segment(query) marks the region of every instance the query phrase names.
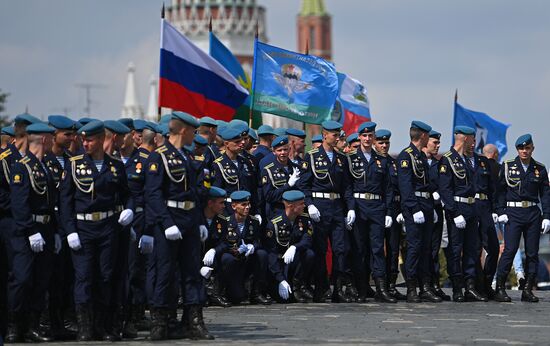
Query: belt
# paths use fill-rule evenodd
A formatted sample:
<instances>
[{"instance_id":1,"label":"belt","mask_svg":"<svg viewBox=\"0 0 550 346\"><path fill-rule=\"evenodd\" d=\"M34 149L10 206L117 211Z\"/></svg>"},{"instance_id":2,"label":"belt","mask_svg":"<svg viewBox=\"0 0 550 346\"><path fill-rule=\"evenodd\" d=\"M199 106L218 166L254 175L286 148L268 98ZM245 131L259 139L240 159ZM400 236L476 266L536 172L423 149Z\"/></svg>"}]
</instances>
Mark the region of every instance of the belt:
<instances>
[{"instance_id":1,"label":"belt","mask_svg":"<svg viewBox=\"0 0 550 346\"><path fill-rule=\"evenodd\" d=\"M400 196L394 196L393 199L394 202L400 202L401 199Z\"/></svg>"},{"instance_id":2,"label":"belt","mask_svg":"<svg viewBox=\"0 0 550 346\"><path fill-rule=\"evenodd\" d=\"M521 201L519 202L508 202L506 203L507 207L513 207L526 208L534 206L538 205L537 204L537 203L529 201Z\"/></svg>"},{"instance_id":3,"label":"belt","mask_svg":"<svg viewBox=\"0 0 550 346\"><path fill-rule=\"evenodd\" d=\"M420 197L427 199L429 199L431 197L431 193L429 192L424 192L416 191L415 194L415 196Z\"/></svg>"},{"instance_id":4,"label":"belt","mask_svg":"<svg viewBox=\"0 0 550 346\"><path fill-rule=\"evenodd\" d=\"M195 206L195 202L191 201L179 201L167 200L166 205L171 208L175 208L182 209L187 211L193 209Z\"/></svg>"},{"instance_id":5,"label":"belt","mask_svg":"<svg viewBox=\"0 0 550 346\"><path fill-rule=\"evenodd\" d=\"M143 212L144 210L144 208L142 207L136 207L135 212L138 213Z\"/></svg>"},{"instance_id":6,"label":"belt","mask_svg":"<svg viewBox=\"0 0 550 346\"><path fill-rule=\"evenodd\" d=\"M51 220L51 216L49 215L37 215L33 214L32 217L33 221L38 223L45 224L49 223Z\"/></svg>"},{"instance_id":7,"label":"belt","mask_svg":"<svg viewBox=\"0 0 550 346\"><path fill-rule=\"evenodd\" d=\"M454 196L454 201L457 202L468 204L474 204L475 202L475 197L464 197Z\"/></svg>"},{"instance_id":8,"label":"belt","mask_svg":"<svg viewBox=\"0 0 550 346\"><path fill-rule=\"evenodd\" d=\"M316 198L320 198L333 200L341 198L339 193L334 193L332 192L328 193L316 192L312 192L312 197Z\"/></svg>"},{"instance_id":9,"label":"belt","mask_svg":"<svg viewBox=\"0 0 550 346\"><path fill-rule=\"evenodd\" d=\"M378 195L370 193L354 193L354 198L369 200L380 200L383 198L379 195Z\"/></svg>"},{"instance_id":10,"label":"belt","mask_svg":"<svg viewBox=\"0 0 550 346\"><path fill-rule=\"evenodd\" d=\"M482 200L488 200L488 195L483 193L476 193L475 195L475 199Z\"/></svg>"}]
</instances>

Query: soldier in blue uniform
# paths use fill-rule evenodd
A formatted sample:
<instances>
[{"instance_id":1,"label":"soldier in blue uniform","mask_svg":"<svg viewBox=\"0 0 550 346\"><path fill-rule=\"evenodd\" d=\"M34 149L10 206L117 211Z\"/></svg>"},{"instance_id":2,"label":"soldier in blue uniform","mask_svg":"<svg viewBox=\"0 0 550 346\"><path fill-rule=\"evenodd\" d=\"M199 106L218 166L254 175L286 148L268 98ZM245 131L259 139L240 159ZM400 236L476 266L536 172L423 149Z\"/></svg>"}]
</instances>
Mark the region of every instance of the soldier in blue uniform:
<instances>
[{"instance_id":1,"label":"soldier in blue uniform","mask_svg":"<svg viewBox=\"0 0 550 346\"><path fill-rule=\"evenodd\" d=\"M205 180L210 182L209 175L210 170L212 170L212 165L215 159L221 156L220 150L216 143L216 137L218 133L218 123L213 118L209 117L203 117L199 119L199 127L196 133L206 139L207 143L206 149L204 154L205 158L205 165L209 172L207 176L205 174Z\"/></svg>"},{"instance_id":2,"label":"soldier in blue uniform","mask_svg":"<svg viewBox=\"0 0 550 346\"><path fill-rule=\"evenodd\" d=\"M312 272L315 255L312 249L313 226L308 214L304 213L305 205L305 195L299 190L290 190L283 193L282 197L285 209L277 212L267 225L266 230L265 246L269 254L269 270L277 282L279 296L285 301L293 297L296 302L305 303L313 299L313 293L308 285Z\"/></svg>"},{"instance_id":3,"label":"soldier in blue uniform","mask_svg":"<svg viewBox=\"0 0 550 346\"><path fill-rule=\"evenodd\" d=\"M112 335L110 321L107 317L112 302L113 276L119 237L122 227L129 224L133 218L134 205L128 191L126 176L123 163L104 152L105 128L102 121L91 121L77 132L82 136L84 153L71 157L65 166L60 186L59 215L72 255L75 276L74 295L78 326L77 340L88 341L95 337L101 340L117 340L116 336ZM96 289L92 295L92 286Z\"/></svg>"},{"instance_id":4,"label":"soldier in blue uniform","mask_svg":"<svg viewBox=\"0 0 550 346\"><path fill-rule=\"evenodd\" d=\"M497 287L495 300L501 302L511 302L510 297L506 294L505 287L506 280L511 268L513 259L518 249L522 234L524 239L527 271L527 281L520 300L530 302L536 302L540 300L531 292L536 286L536 279L539 261L538 254L541 229L544 234L550 232L550 190L547 170L545 166L532 158L534 147L533 139L530 133L519 137L515 144L518 154L515 159L505 161L500 170L497 192L497 208L499 216L498 221L505 224L504 240L505 247L498 263L497 276ZM537 205L540 201L542 209L542 217L541 211Z\"/></svg>"},{"instance_id":5,"label":"soldier in blue uniform","mask_svg":"<svg viewBox=\"0 0 550 346\"><path fill-rule=\"evenodd\" d=\"M296 187L304 192L309 215L314 222L313 248L316 255L314 270L315 280L315 294L314 301L319 302L324 301L328 289L327 272L325 258L327 251L327 240L330 236L333 256L332 276L335 286L333 297L334 302L351 302L351 298L343 289L344 285L351 283L350 272L347 259L350 247L349 236L345 225L351 226L355 220L355 204L352 187L349 176L347 157L335 150L342 126L339 122L325 120L322 124L323 143L319 148L310 150L305 157L306 166Z\"/></svg>"},{"instance_id":6,"label":"soldier in blue uniform","mask_svg":"<svg viewBox=\"0 0 550 346\"><path fill-rule=\"evenodd\" d=\"M289 139L289 159L294 163L300 167L303 161L303 157L305 150L305 142L306 134L304 130L298 129L290 128L286 130L286 134Z\"/></svg>"},{"instance_id":7,"label":"soldier in blue uniform","mask_svg":"<svg viewBox=\"0 0 550 346\"><path fill-rule=\"evenodd\" d=\"M258 129L257 134L259 138L259 144L254 151L252 155L254 156L256 161L256 165L261 169L264 168L260 166L260 163L264 157L270 157L272 154L272 142L277 137L272 127L268 125L261 125Z\"/></svg>"},{"instance_id":8,"label":"soldier in blue uniform","mask_svg":"<svg viewBox=\"0 0 550 346\"><path fill-rule=\"evenodd\" d=\"M376 287L375 299L380 302L397 303L396 299L387 293L386 268L386 262L384 244L385 229L391 227L393 222L392 215L393 190L391 185L388 162L384 156L380 155L372 148L376 124L372 122L364 122L357 128L361 144L358 150L350 152L347 157L348 167L352 182L355 201L355 206L358 216L353 228L352 251L354 275L358 291L358 302L366 302L367 289L370 279L370 269L372 272Z\"/></svg>"},{"instance_id":9,"label":"soldier in blue uniform","mask_svg":"<svg viewBox=\"0 0 550 346\"><path fill-rule=\"evenodd\" d=\"M7 310L7 288L9 265L9 258L12 258L9 254L9 238L7 235L11 226L11 214L9 201L10 199L9 190L10 176L4 168L4 151L8 150L8 145L12 143L14 136L13 127L2 127L0 134L0 227L3 231L0 232L0 336L4 337L6 335L8 311Z\"/></svg>"},{"instance_id":10,"label":"soldier in blue uniform","mask_svg":"<svg viewBox=\"0 0 550 346\"><path fill-rule=\"evenodd\" d=\"M184 302L184 314L182 318L182 324L188 336L195 339L213 339L206 328L203 318L202 306L206 301L204 284L200 274L201 248L200 242L208 237L208 229L199 223L201 218L199 206L203 203L207 192L204 186L203 170L197 170L192 163L193 157L183 147L192 143L195 130L199 125L195 118L184 112L173 112L170 122L170 136L166 142L149 155L146 169L145 190L145 209L146 225L154 225L155 282L153 296L151 300L152 324L150 338L154 340L168 339L168 315L170 310L175 307L175 298L173 290L175 282L175 273L179 265Z\"/></svg>"},{"instance_id":11,"label":"soldier in blue uniform","mask_svg":"<svg viewBox=\"0 0 550 346\"><path fill-rule=\"evenodd\" d=\"M449 237L449 245L451 249L451 255L447 267L453 286L453 301L460 302L467 300L484 301L488 300L476 291L476 265L479 260L481 244L478 225L479 221L479 216L475 209L475 158L473 154L475 143L475 129L465 126L456 126L454 130L454 145L448 152L444 154L439 164L439 192L444 205ZM465 297L462 291L465 280L466 286Z\"/></svg>"},{"instance_id":12,"label":"soldier in blue uniform","mask_svg":"<svg viewBox=\"0 0 550 346\"><path fill-rule=\"evenodd\" d=\"M359 134L357 133L353 133L349 135L346 140L348 145L348 152L350 152L358 150L360 147L361 143L359 139Z\"/></svg>"},{"instance_id":13,"label":"soldier in blue uniform","mask_svg":"<svg viewBox=\"0 0 550 346\"><path fill-rule=\"evenodd\" d=\"M428 144L431 127L423 122L414 120L411 124L410 131L411 144L399 154L397 159L398 179L398 184L401 197L401 207L406 229L407 250L405 264L407 287L407 301L416 303L422 300L440 303L441 299L434 294L431 282L431 242L433 225L437 218L434 208L429 179L429 169L426 157L422 150ZM421 284L421 297L416 293L419 280Z\"/></svg>"}]
</instances>

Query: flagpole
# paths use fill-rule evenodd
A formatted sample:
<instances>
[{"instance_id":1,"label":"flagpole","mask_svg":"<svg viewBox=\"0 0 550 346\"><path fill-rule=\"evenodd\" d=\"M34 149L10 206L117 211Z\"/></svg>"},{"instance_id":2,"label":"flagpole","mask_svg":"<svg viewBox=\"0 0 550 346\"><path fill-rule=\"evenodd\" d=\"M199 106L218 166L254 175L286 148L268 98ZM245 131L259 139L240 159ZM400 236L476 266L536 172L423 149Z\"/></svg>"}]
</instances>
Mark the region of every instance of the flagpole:
<instances>
[{"instance_id":1,"label":"flagpole","mask_svg":"<svg viewBox=\"0 0 550 346\"><path fill-rule=\"evenodd\" d=\"M254 97L255 83L256 77L255 79L257 57L256 54L257 48L257 44L259 35L258 31L260 30L258 28L259 24L257 20L256 24L256 28L254 46L253 68L252 75L252 85L250 95L249 121L249 127L252 127L253 115L254 101Z\"/></svg>"},{"instance_id":2,"label":"flagpole","mask_svg":"<svg viewBox=\"0 0 550 346\"><path fill-rule=\"evenodd\" d=\"M160 122L161 114L161 108L160 104L158 104L157 111L157 122ZM164 3L163 3L161 11L161 21L164 20L165 16L165 8ZM158 102L160 102L160 75L159 78L159 95ZM162 34L162 28L161 30L161 36Z\"/></svg>"},{"instance_id":3,"label":"flagpole","mask_svg":"<svg viewBox=\"0 0 550 346\"><path fill-rule=\"evenodd\" d=\"M305 54L305 55L309 55L309 39L306 39ZM304 121L303 124L302 130L305 132L306 132L306 124Z\"/></svg>"},{"instance_id":4,"label":"flagpole","mask_svg":"<svg viewBox=\"0 0 550 346\"><path fill-rule=\"evenodd\" d=\"M456 113L458 97L458 89L455 89L454 101L453 114L453 127L452 131L453 135L451 136L452 140L452 145L454 145L454 129L456 126Z\"/></svg>"}]
</instances>

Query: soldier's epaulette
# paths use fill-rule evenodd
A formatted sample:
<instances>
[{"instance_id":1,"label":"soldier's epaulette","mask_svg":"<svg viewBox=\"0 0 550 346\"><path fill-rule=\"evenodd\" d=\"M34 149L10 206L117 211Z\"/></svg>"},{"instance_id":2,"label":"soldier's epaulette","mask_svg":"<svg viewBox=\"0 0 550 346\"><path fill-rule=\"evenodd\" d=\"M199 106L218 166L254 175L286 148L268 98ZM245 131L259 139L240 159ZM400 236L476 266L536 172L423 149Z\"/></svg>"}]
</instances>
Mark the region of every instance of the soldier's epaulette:
<instances>
[{"instance_id":1,"label":"soldier's epaulette","mask_svg":"<svg viewBox=\"0 0 550 346\"><path fill-rule=\"evenodd\" d=\"M221 156L217 158L213 161L217 163L218 163L222 161L223 159L223 157Z\"/></svg>"},{"instance_id":2,"label":"soldier's epaulette","mask_svg":"<svg viewBox=\"0 0 550 346\"><path fill-rule=\"evenodd\" d=\"M155 151L160 154L161 153L162 153L168 150L166 146L164 145L162 145L162 146L156 149Z\"/></svg>"},{"instance_id":3,"label":"soldier's epaulette","mask_svg":"<svg viewBox=\"0 0 550 346\"><path fill-rule=\"evenodd\" d=\"M3 152L0 155L0 160L2 160L11 155L12 154L11 149L7 148L9 149L7 149Z\"/></svg>"},{"instance_id":4,"label":"soldier's epaulette","mask_svg":"<svg viewBox=\"0 0 550 346\"><path fill-rule=\"evenodd\" d=\"M539 162L535 160L534 159L535 164L536 164L544 168L546 166L544 164Z\"/></svg>"},{"instance_id":5,"label":"soldier's epaulette","mask_svg":"<svg viewBox=\"0 0 550 346\"><path fill-rule=\"evenodd\" d=\"M203 161L205 160L204 155L195 155L194 158L194 160L199 161Z\"/></svg>"},{"instance_id":6,"label":"soldier's epaulette","mask_svg":"<svg viewBox=\"0 0 550 346\"><path fill-rule=\"evenodd\" d=\"M319 152L319 149L318 148L314 148L310 150L309 149L308 153L311 154Z\"/></svg>"},{"instance_id":7,"label":"soldier's epaulette","mask_svg":"<svg viewBox=\"0 0 550 346\"><path fill-rule=\"evenodd\" d=\"M410 153L414 152L413 151L412 148L408 147L410 148L406 148L405 151L405 152Z\"/></svg>"},{"instance_id":8,"label":"soldier's epaulette","mask_svg":"<svg viewBox=\"0 0 550 346\"><path fill-rule=\"evenodd\" d=\"M301 216L304 217L310 218L309 214L307 213L302 213Z\"/></svg>"},{"instance_id":9,"label":"soldier's epaulette","mask_svg":"<svg viewBox=\"0 0 550 346\"><path fill-rule=\"evenodd\" d=\"M146 159L149 157L149 154L142 152L141 153L140 151L139 156Z\"/></svg>"},{"instance_id":10,"label":"soldier's epaulette","mask_svg":"<svg viewBox=\"0 0 550 346\"><path fill-rule=\"evenodd\" d=\"M275 224L282 221L282 215L281 217L280 215L272 219L271 220L272 223Z\"/></svg>"},{"instance_id":11,"label":"soldier's epaulette","mask_svg":"<svg viewBox=\"0 0 550 346\"><path fill-rule=\"evenodd\" d=\"M349 156L357 154L357 150L354 149L354 150L347 153L347 156Z\"/></svg>"},{"instance_id":12,"label":"soldier's epaulette","mask_svg":"<svg viewBox=\"0 0 550 346\"><path fill-rule=\"evenodd\" d=\"M218 214L217 217L224 220L228 220L226 216L222 214Z\"/></svg>"},{"instance_id":13,"label":"soldier's epaulette","mask_svg":"<svg viewBox=\"0 0 550 346\"><path fill-rule=\"evenodd\" d=\"M83 159L84 155L82 154L74 156L73 156L68 159L71 161L76 161L82 159Z\"/></svg>"},{"instance_id":14,"label":"soldier's epaulette","mask_svg":"<svg viewBox=\"0 0 550 346\"><path fill-rule=\"evenodd\" d=\"M453 154L452 153L451 151L448 151L442 156L449 157Z\"/></svg>"},{"instance_id":15,"label":"soldier's epaulette","mask_svg":"<svg viewBox=\"0 0 550 346\"><path fill-rule=\"evenodd\" d=\"M26 156L22 158L19 161L20 163L25 164L29 162L30 160L30 158Z\"/></svg>"},{"instance_id":16,"label":"soldier's epaulette","mask_svg":"<svg viewBox=\"0 0 550 346\"><path fill-rule=\"evenodd\" d=\"M510 159L505 161L507 163L512 163L516 160L514 159Z\"/></svg>"},{"instance_id":17,"label":"soldier's epaulette","mask_svg":"<svg viewBox=\"0 0 550 346\"><path fill-rule=\"evenodd\" d=\"M270 168L274 166L273 162L269 163L268 165L264 166L264 169L266 169Z\"/></svg>"},{"instance_id":18,"label":"soldier's epaulette","mask_svg":"<svg viewBox=\"0 0 550 346\"><path fill-rule=\"evenodd\" d=\"M118 157L113 155L107 154L110 158L116 161L118 161L122 162L122 159Z\"/></svg>"}]
</instances>

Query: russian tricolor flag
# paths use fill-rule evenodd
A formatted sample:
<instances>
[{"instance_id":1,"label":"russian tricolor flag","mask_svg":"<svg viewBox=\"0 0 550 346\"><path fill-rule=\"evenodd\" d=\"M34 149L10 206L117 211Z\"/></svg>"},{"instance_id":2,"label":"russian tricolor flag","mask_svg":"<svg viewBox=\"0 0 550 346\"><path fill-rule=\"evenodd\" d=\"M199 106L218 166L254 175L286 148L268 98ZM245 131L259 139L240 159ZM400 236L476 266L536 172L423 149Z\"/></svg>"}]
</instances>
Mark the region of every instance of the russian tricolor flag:
<instances>
[{"instance_id":1,"label":"russian tricolor flag","mask_svg":"<svg viewBox=\"0 0 550 346\"><path fill-rule=\"evenodd\" d=\"M235 113L237 108L242 105L249 92L218 62L200 49L164 19L161 20L161 28L160 67L159 98L159 106L186 112L197 117L209 116L216 119L230 121Z\"/></svg>"},{"instance_id":2,"label":"russian tricolor flag","mask_svg":"<svg viewBox=\"0 0 550 346\"><path fill-rule=\"evenodd\" d=\"M338 73L338 75L340 86L339 95L337 99L341 107L340 111L341 115L340 121L343 125L343 130L348 134L357 132L358 126L364 122L371 121L370 106L366 87L361 82L342 73Z\"/></svg>"}]
</instances>

